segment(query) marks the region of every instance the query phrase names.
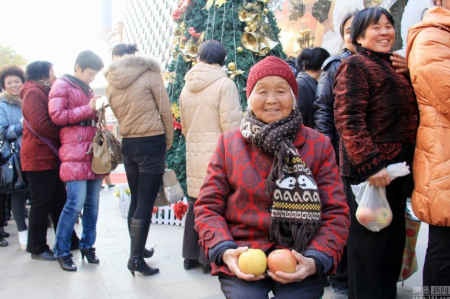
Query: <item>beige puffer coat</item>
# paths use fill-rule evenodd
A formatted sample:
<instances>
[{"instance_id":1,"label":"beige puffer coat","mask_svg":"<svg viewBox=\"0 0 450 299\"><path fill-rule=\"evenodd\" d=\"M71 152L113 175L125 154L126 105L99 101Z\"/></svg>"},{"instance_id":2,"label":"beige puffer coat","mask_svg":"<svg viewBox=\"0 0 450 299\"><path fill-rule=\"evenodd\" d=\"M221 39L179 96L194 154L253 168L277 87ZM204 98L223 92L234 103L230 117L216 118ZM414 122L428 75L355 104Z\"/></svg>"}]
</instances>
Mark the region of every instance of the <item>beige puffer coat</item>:
<instances>
[{"instance_id":1,"label":"beige puffer coat","mask_svg":"<svg viewBox=\"0 0 450 299\"><path fill-rule=\"evenodd\" d=\"M418 131L416 148L413 166L415 188L412 197L413 210L420 220L432 225L450 227L450 62L450 10L440 7L434 7L429 9L421 23L415 25L409 29L407 48L407 58L412 82L416 94L420 112L420 125Z\"/></svg>"},{"instance_id":2,"label":"beige puffer coat","mask_svg":"<svg viewBox=\"0 0 450 299\"><path fill-rule=\"evenodd\" d=\"M185 75L185 85L180 96L180 106L182 130L186 140L186 163L188 196L197 198L207 172L207 167L214 151L220 134L234 128L239 126L242 116L242 112L240 104L238 91L234 82L228 78L226 72L218 65L212 65L199 62Z\"/></svg>"},{"instance_id":3,"label":"beige puffer coat","mask_svg":"<svg viewBox=\"0 0 450 299\"><path fill-rule=\"evenodd\" d=\"M105 73L106 78L109 84L106 89L107 96L109 100L110 106L118 120L120 133L125 138L144 137L165 134L166 144L167 150L171 147L173 139L173 123L170 102L163 82L159 65L154 59L138 56L126 56L121 59L113 63Z\"/></svg>"}]
</instances>

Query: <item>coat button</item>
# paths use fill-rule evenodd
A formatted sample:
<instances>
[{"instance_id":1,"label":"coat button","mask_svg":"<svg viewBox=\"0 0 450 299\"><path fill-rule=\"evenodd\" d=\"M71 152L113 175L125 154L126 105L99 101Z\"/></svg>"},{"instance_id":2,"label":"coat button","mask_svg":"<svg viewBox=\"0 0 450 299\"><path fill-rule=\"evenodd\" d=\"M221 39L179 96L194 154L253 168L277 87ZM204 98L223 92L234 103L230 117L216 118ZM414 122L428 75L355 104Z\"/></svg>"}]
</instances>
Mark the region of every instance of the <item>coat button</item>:
<instances>
[{"instance_id":1,"label":"coat button","mask_svg":"<svg viewBox=\"0 0 450 299\"><path fill-rule=\"evenodd\" d=\"M418 116L416 115L412 118L416 121L418 120Z\"/></svg>"},{"instance_id":2,"label":"coat button","mask_svg":"<svg viewBox=\"0 0 450 299\"><path fill-rule=\"evenodd\" d=\"M78 140L80 140L81 142L82 138L81 135L80 137L79 135Z\"/></svg>"}]
</instances>

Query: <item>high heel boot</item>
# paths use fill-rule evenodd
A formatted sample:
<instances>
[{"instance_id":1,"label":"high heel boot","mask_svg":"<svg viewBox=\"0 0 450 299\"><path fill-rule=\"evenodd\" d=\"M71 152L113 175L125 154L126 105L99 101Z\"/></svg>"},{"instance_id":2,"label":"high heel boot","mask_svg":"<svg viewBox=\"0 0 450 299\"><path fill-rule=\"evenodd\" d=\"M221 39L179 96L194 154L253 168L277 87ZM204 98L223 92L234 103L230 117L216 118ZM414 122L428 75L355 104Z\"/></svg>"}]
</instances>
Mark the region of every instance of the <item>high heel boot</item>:
<instances>
[{"instance_id":1,"label":"high heel boot","mask_svg":"<svg viewBox=\"0 0 450 299\"><path fill-rule=\"evenodd\" d=\"M98 264L99 262L98 256L97 258L95 251L95 248L91 247L93 248L81 249L80 250L82 259L84 259L85 256L87 260L90 263Z\"/></svg>"},{"instance_id":2,"label":"high heel boot","mask_svg":"<svg viewBox=\"0 0 450 299\"><path fill-rule=\"evenodd\" d=\"M145 258L149 258L153 256L154 252L154 248L152 248L149 250L145 248L145 246L144 245L144 249L143 256ZM131 222L132 224L133 219L132 217L128 217L128 229L130 233Z\"/></svg>"},{"instance_id":3,"label":"high heel boot","mask_svg":"<svg viewBox=\"0 0 450 299\"><path fill-rule=\"evenodd\" d=\"M150 220L146 220L132 219L130 227L130 235L131 243L130 258L128 261L128 268L134 277L135 275L135 271L139 272L145 276L153 275L159 272L159 269L149 267L146 263L143 257L143 254L149 230L150 226Z\"/></svg>"}]
</instances>

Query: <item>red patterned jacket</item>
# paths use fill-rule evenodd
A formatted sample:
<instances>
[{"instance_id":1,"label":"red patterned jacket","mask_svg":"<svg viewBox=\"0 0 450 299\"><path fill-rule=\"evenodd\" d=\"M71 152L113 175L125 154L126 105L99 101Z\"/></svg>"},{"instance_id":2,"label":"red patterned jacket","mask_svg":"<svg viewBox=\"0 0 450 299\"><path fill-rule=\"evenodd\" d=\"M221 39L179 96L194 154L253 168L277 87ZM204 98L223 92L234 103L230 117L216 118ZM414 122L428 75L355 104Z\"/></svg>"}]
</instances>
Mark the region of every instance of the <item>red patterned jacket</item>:
<instances>
[{"instance_id":1,"label":"red patterned jacket","mask_svg":"<svg viewBox=\"0 0 450 299\"><path fill-rule=\"evenodd\" d=\"M205 250L207 257L209 249L224 241L233 241L239 246L247 246L251 248L258 248L266 252L278 245L269 240L269 228L271 221L270 208L273 200L265 194L265 181L273 164L273 156L263 152L253 145L245 141L238 128L221 135L215 152L208 167L207 175L195 205L195 229L199 232L200 244ZM322 207L322 226L308 246L306 250L316 250L331 258L333 263L330 273L335 271L336 266L341 257L343 248L346 243L350 221L349 211L335 159L335 154L329 138L317 132L302 125L302 129L294 141L301 157L312 172L319 188ZM212 275L221 272L232 275L227 266L212 264L213 268Z\"/></svg>"}]
</instances>

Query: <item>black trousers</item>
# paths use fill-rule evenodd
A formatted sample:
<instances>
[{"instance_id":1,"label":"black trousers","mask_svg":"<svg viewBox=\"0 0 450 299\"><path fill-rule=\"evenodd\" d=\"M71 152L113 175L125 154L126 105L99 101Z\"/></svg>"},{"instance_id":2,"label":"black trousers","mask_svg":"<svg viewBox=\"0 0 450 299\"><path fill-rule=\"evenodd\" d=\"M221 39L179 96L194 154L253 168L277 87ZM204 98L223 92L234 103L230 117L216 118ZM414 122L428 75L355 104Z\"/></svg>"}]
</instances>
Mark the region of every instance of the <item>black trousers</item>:
<instances>
[{"instance_id":1,"label":"black trousers","mask_svg":"<svg viewBox=\"0 0 450 299\"><path fill-rule=\"evenodd\" d=\"M155 161L154 157L144 156L134 156L122 155L127 178L131 194L131 200L128 215L128 217L140 220L151 220L153 207L162 182L162 180L164 169L164 161L165 155L161 155L159 161ZM159 163L163 163L162 172L158 173L153 172L159 169L161 165L155 165Z\"/></svg>"},{"instance_id":2,"label":"black trousers","mask_svg":"<svg viewBox=\"0 0 450 299\"><path fill-rule=\"evenodd\" d=\"M373 232L367 229L358 222L355 215L358 206L350 186L358 184L362 181L349 178L343 178L345 192L346 194L351 216L351 222L347 244L348 263L349 295L349 299L395 299L397 292L397 282L401 269L402 258L404 250L406 233L405 224L405 209L407 197L405 187L408 177L394 179L386 188L386 195L393 214L392 224L378 232Z\"/></svg>"},{"instance_id":3,"label":"black trousers","mask_svg":"<svg viewBox=\"0 0 450 299\"><path fill-rule=\"evenodd\" d=\"M57 227L60 216L67 199L67 195L65 185L61 180L59 174L59 168L54 170L38 171L33 171L27 172L30 194L30 202L29 225L27 251L31 253L38 254L42 253L50 249L47 243L47 216L50 215L56 232ZM71 242L75 247L78 242L78 238L73 231Z\"/></svg>"},{"instance_id":4,"label":"black trousers","mask_svg":"<svg viewBox=\"0 0 450 299\"><path fill-rule=\"evenodd\" d=\"M324 288L325 276L313 275L308 277L302 281L286 284L282 284L269 277L256 281L248 281L242 280L234 276L230 276L220 272L219 278L221 289L227 299L267 299L269 291L272 291L276 299L295 299L299 298L310 299L318 299L322 297L324 293Z\"/></svg>"},{"instance_id":5,"label":"black trousers","mask_svg":"<svg viewBox=\"0 0 450 299\"><path fill-rule=\"evenodd\" d=\"M189 206L188 211L186 217L184 233L183 244L183 249L182 254L183 258L197 261L204 265L208 265L211 263L207 259L204 251L202 247L198 244L199 236L197 232L194 228L195 223L194 206L195 202L198 198L189 197Z\"/></svg>"},{"instance_id":6,"label":"black trousers","mask_svg":"<svg viewBox=\"0 0 450 299\"><path fill-rule=\"evenodd\" d=\"M425 259L423 273L423 286L433 287L434 286L450 286L450 227L446 227L429 225L428 246Z\"/></svg>"},{"instance_id":7,"label":"black trousers","mask_svg":"<svg viewBox=\"0 0 450 299\"><path fill-rule=\"evenodd\" d=\"M5 217L6 213L6 203L7 195L5 194L0 194L0 228L4 226Z\"/></svg>"}]
</instances>

